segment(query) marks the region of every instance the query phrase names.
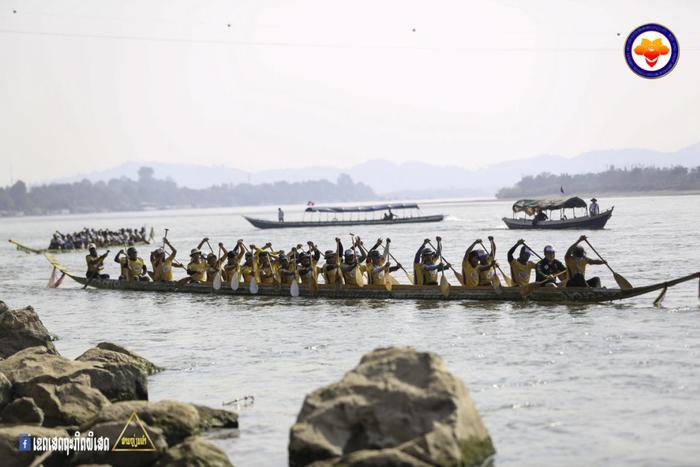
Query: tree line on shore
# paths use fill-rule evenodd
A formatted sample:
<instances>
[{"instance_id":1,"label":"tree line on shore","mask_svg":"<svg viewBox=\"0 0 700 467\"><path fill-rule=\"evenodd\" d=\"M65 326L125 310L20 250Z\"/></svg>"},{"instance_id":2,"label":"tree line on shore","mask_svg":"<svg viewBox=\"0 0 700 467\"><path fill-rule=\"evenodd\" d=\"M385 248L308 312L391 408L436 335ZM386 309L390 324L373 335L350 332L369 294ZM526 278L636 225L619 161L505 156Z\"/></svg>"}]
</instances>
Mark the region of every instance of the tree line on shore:
<instances>
[{"instance_id":1,"label":"tree line on shore","mask_svg":"<svg viewBox=\"0 0 700 467\"><path fill-rule=\"evenodd\" d=\"M513 186L500 189L496 194L496 198L516 198L546 196L555 194L568 193L642 192L649 191L685 191L700 190L700 167L688 168L681 166L657 168L652 167L617 168L613 166L603 172L572 175L566 174L557 175L545 172L534 176L525 176Z\"/></svg>"},{"instance_id":2,"label":"tree line on shore","mask_svg":"<svg viewBox=\"0 0 700 467\"><path fill-rule=\"evenodd\" d=\"M61 212L81 213L92 212L141 210L145 208L182 207L220 207L282 203L287 204L313 202L341 202L370 200L378 198L370 186L355 182L346 174L341 174L335 183L325 180L314 180L290 183L284 181L255 185L246 183L217 185L204 189L179 188L173 180L154 178L154 170L143 166L139 171L137 181L125 177L92 183L88 180L72 183L58 183L35 186L30 188L21 180L10 186L0 189L0 214L9 215L21 213L36 215Z\"/></svg>"}]
</instances>

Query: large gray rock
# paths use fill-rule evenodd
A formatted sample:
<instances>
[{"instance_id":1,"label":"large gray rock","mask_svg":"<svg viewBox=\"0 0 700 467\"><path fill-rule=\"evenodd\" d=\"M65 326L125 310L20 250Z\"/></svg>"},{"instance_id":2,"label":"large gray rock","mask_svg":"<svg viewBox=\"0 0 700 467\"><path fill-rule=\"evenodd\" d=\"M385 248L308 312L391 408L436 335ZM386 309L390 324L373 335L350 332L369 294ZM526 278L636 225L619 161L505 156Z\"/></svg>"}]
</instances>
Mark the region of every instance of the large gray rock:
<instances>
[{"instance_id":1,"label":"large gray rock","mask_svg":"<svg viewBox=\"0 0 700 467\"><path fill-rule=\"evenodd\" d=\"M19 351L30 347L39 346L44 346L51 354L57 354L52 338L48 331L45 327L32 307L25 308L16 310L0 309L0 358L6 358Z\"/></svg>"},{"instance_id":2,"label":"large gray rock","mask_svg":"<svg viewBox=\"0 0 700 467\"><path fill-rule=\"evenodd\" d=\"M8 426L0 427L0 464L4 467L27 467L42 453L38 452L19 452L19 434L31 434L31 436L48 437L63 437L68 436L67 432L63 430L34 426L24 425ZM65 453L56 453L48 460L42 464L46 467L57 465L62 465L61 461L65 462L66 457Z\"/></svg>"},{"instance_id":3,"label":"large gray rock","mask_svg":"<svg viewBox=\"0 0 700 467\"><path fill-rule=\"evenodd\" d=\"M137 368L148 375L161 371L162 369L146 359L131 351L115 344L103 342L88 350L75 359L79 361L85 361L100 362L108 366L132 366Z\"/></svg>"},{"instance_id":4,"label":"large gray rock","mask_svg":"<svg viewBox=\"0 0 700 467\"><path fill-rule=\"evenodd\" d=\"M201 421L198 411L190 404L168 400L163 400L157 402L135 401L128 401L118 402L106 407L91 421L90 425L114 421L125 423L133 411L145 423L152 427L162 430L168 445L172 446L183 441L187 437L198 434L201 430ZM85 427L80 431L85 431Z\"/></svg>"},{"instance_id":5,"label":"large gray rock","mask_svg":"<svg viewBox=\"0 0 700 467\"><path fill-rule=\"evenodd\" d=\"M59 384L41 383L31 386L27 395L33 399L37 406L41 408L45 417L44 426L80 426L95 417L102 409L110 404L109 400L99 391L91 387L88 375L81 375L70 382Z\"/></svg>"},{"instance_id":6,"label":"large gray rock","mask_svg":"<svg viewBox=\"0 0 700 467\"><path fill-rule=\"evenodd\" d=\"M207 430L217 428L238 428L238 414L226 410L216 409L201 405L195 404L191 404L198 412L200 419L200 428L203 430Z\"/></svg>"},{"instance_id":7,"label":"large gray rock","mask_svg":"<svg viewBox=\"0 0 700 467\"><path fill-rule=\"evenodd\" d=\"M154 467L233 467L230 461L224 451L200 437L189 437L182 442L170 448L159 458Z\"/></svg>"},{"instance_id":8,"label":"large gray rock","mask_svg":"<svg viewBox=\"0 0 700 467\"><path fill-rule=\"evenodd\" d=\"M129 420L129 414L123 420L98 423L90 428L95 438L105 436L110 440L110 451L86 451L76 452L71 463L75 465L96 464L104 464L116 467L143 467L152 465L168 447L161 430L150 426L142 420L143 427L152 443L154 450L124 451L112 451L126 425ZM129 437L134 435L141 436L143 431L133 420L123 435ZM152 449L147 443L146 449ZM138 449L144 449L140 445Z\"/></svg>"},{"instance_id":9,"label":"large gray rock","mask_svg":"<svg viewBox=\"0 0 700 467\"><path fill-rule=\"evenodd\" d=\"M33 399L28 397L21 397L14 400L3 409L0 413L0 422L7 424L40 425L42 425L44 418L43 410L37 406Z\"/></svg>"},{"instance_id":10,"label":"large gray rock","mask_svg":"<svg viewBox=\"0 0 700 467\"><path fill-rule=\"evenodd\" d=\"M297 421L290 432L289 461L291 466L323 466L340 464L350 466L404 465L409 466L438 465L456 465L465 466L480 465L495 453L491 439L462 381L448 372L440 358L435 354L418 352L410 348L385 348L376 350L364 356L357 367L345 375L340 381L315 391L306 397Z\"/></svg>"},{"instance_id":11,"label":"large gray rock","mask_svg":"<svg viewBox=\"0 0 700 467\"><path fill-rule=\"evenodd\" d=\"M101 391L109 400L140 400L147 399L147 375L136 367L127 365L122 366L105 364L100 362L86 362L70 360L52 353L44 347L32 347L20 351L0 362L0 372L5 374L20 395L29 394L32 386L42 383L47 383L56 385L70 382L83 375L87 375L90 380L90 386Z\"/></svg>"},{"instance_id":12,"label":"large gray rock","mask_svg":"<svg viewBox=\"0 0 700 467\"><path fill-rule=\"evenodd\" d=\"M12 384L6 376L2 373L0 373L0 410L11 401L12 397Z\"/></svg>"}]
</instances>

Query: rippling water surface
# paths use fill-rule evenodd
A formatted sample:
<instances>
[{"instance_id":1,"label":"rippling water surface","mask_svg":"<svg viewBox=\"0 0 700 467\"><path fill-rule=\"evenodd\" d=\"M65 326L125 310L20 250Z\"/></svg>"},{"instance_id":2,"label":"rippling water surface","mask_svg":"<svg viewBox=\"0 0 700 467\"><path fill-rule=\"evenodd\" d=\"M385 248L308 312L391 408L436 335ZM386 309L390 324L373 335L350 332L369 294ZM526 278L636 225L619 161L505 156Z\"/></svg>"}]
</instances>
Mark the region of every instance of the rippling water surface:
<instances>
[{"instance_id":1,"label":"rippling water surface","mask_svg":"<svg viewBox=\"0 0 700 467\"><path fill-rule=\"evenodd\" d=\"M59 289L46 289L50 270L42 256L20 254L7 243L0 244L0 298L12 306L34 305L49 330L61 337L56 346L65 356L74 357L99 341L112 341L130 347L168 370L149 379L151 400L170 398L218 406L247 394L255 397L254 405L241 408L239 437L215 440L239 466L286 465L288 433L307 392L335 381L356 364L363 353L380 346L408 345L438 353L467 385L498 449L497 465L689 465L700 461L700 312L697 281L670 289L661 309L652 305L655 296L644 296L617 304L579 306L459 302L332 301L282 298L249 298L86 290L68 282ZM586 233L602 255L633 284L645 284L700 270L700 196L602 199L603 206L616 205L608 230ZM332 248L336 235L349 242L347 229L261 231L253 229L240 216L242 212L273 218L275 209L223 209L0 219L0 238L14 238L33 246L44 246L53 230L72 231L84 226L109 227L152 225L158 230L167 227L181 259L205 235L232 245L237 238L284 247L313 238L322 249ZM470 240L493 234L499 246L499 258L504 265L507 248L523 234L505 229L499 218L509 212L509 202L470 202L424 206L424 211L449 213L447 221L436 224L355 229L368 243L380 236L391 236L393 252L407 265L424 237L444 236L445 255L457 264ZM580 232L526 232L527 243L539 250L549 242L562 254ZM84 255L61 255L61 260L74 270L84 270ZM610 274L602 267L593 268L608 286L615 286ZM115 263L107 262L110 274L118 274Z\"/></svg>"}]
</instances>

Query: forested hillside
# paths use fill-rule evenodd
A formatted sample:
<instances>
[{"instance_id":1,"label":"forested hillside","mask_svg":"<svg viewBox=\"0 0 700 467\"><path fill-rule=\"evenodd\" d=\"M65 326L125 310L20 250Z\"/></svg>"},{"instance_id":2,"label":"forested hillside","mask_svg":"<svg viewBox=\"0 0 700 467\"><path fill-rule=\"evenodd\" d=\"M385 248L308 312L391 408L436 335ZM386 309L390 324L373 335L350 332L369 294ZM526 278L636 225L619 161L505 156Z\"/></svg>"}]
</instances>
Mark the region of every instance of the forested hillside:
<instances>
[{"instance_id":1,"label":"forested hillside","mask_svg":"<svg viewBox=\"0 0 700 467\"><path fill-rule=\"evenodd\" d=\"M35 186L29 189L21 180L8 187L0 189L0 214L9 215L21 213L34 214L140 210L148 208L237 206L251 205L305 203L310 200L316 202L338 202L372 200L377 198L372 189L361 183L356 183L347 175L340 175L335 183L324 180L316 180L292 183L282 182L254 185L244 183L213 186L205 189L194 189L178 187L172 180L157 179L153 177L153 170L145 166L139 170L137 181L125 177L93 183L86 180L74 183L63 183Z\"/></svg>"},{"instance_id":2,"label":"forested hillside","mask_svg":"<svg viewBox=\"0 0 700 467\"><path fill-rule=\"evenodd\" d=\"M700 167L689 168L678 166L666 168L657 168L651 167L624 169L611 168L604 172L573 175L554 175L546 172L535 176L525 176L512 187L500 189L496 194L497 198L516 198L546 196L561 193L562 188L565 193L643 192L648 191L677 191L700 190Z\"/></svg>"}]
</instances>

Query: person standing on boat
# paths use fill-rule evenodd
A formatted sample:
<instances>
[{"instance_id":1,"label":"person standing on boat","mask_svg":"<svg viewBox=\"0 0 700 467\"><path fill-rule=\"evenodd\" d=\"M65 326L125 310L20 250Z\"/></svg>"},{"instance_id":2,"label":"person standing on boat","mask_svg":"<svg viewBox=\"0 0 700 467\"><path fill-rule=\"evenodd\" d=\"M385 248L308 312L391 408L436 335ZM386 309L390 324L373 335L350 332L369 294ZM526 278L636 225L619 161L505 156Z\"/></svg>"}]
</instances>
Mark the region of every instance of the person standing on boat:
<instances>
[{"instance_id":1,"label":"person standing on boat","mask_svg":"<svg viewBox=\"0 0 700 467\"><path fill-rule=\"evenodd\" d=\"M594 216L599 214L599 206L596 198L592 198L589 207L589 212L590 216Z\"/></svg>"},{"instance_id":2,"label":"person standing on boat","mask_svg":"<svg viewBox=\"0 0 700 467\"><path fill-rule=\"evenodd\" d=\"M560 281L560 285L566 282L566 274L559 275L567 270L563 263L556 259L556 254L555 250L550 244L544 247L544 258L537 263L536 270L536 281L538 282L547 281L546 285L557 286L557 277Z\"/></svg>"},{"instance_id":3,"label":"person standing on boat","mask_svg":"<svg viewBox=\"0 0 700 467\"><path fill-rule=\"evenodd\" d=\"M520 238L507 253L507 257L511 272L511 277L515 286L526 286L530 281L531 271L536 268L536 263L529 261L531 254L530 250L524 245L524 240ZM514 258L513 254L518 246L521 246L518 258Z\"/></svg>"},{"instance_id":4,"label":"person standing on boat","mask_svg":"<svg viewBox=\"0 0 700 467\"><path fill-rule=\"evenodd\" d=\"M568 271L569 281L568 279L566 287L592 287L597 288L601 287L601 282L599 277L594 277L587 280L585 278L586 265L601 265L607 263L602 260L597 260L588 258L583 247L578 245L588 238L583 234L575 243L570 246L565 255L565 260Z\"/></svg>"},{"instance_id":5,"label":"person standing on boat","mask_svg":"<svg viewBox=\"0 0 700 467\"><path fill-rule=\"evenodd\" d=\"M451 265L440 262L442 245L441 244L441 237L436 237L437 245L437 251L433 251L428 245L431 239L425 239L417 251L414 257L414 275L415 285L438 285L438 272L448 269Z\"/></svg>"},{"instance_id":6,"label":"person standing on boat","mask_svg":"<svg viewBox=\"0 0 700 467\"><path fill-rule=\"evenodd\" d=\"M278 208L278 221L280 222L284 222L284 211L280 208Z\"/></svg>"},{"instance_id":7,"label":"person standing on boat","mask_svg":"<svg viewBox=\"0 0 700 467\"><path fill-rule=\"evenodd\" d=\"M343 260L340 266L341 271L345 285L353 287L363 286L364 282L363 275L367 270L366 266L363 264L366 258L366 254L362 245L360 237L355 237L352 248L344 251ZM343 250L342 242L338 238L338 246L339 252ZM356 256L355 248L360 248L360 256ZM358 279L362 280L362 284L358 283Z\"/></svg>"},{"instance_id":8,"label":"person standing on boat","mask_svg":"<svg viewBox=\"0 0 700 467\"><path fill-rule=\"evenodd\" d=\"M109 255L109 250L104 254L98 257L96 246L91 243L88 246L89 253L86 257L87 269L86 277L94 279L109 279L109 274L101 274L104 267L104 259Z\"/></svg>"}]
</instances>

